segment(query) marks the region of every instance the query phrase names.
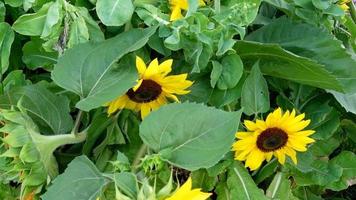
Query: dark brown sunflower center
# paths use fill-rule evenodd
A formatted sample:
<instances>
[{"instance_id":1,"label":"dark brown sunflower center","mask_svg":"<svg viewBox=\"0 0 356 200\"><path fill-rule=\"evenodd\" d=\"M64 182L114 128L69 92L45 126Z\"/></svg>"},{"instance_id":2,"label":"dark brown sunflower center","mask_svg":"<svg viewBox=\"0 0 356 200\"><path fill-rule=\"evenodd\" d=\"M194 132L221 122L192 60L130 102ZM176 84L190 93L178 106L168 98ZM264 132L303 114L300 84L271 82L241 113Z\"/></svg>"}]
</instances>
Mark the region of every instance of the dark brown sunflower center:
<instances>
[{"instance_id":1,"label":"dark brown sunflower center","mask_svg":"<svg viewBox=\"0 0 356 200\"><path fill-rule=\"evenodd\" d=\"M288 135L282 130L278 128L269 128L265 130L258 136L257 141L257 146L261 151L268 152L276 150L282 148L287 143L288 139Z\"/></svg>"},{"instance_id":2,"label":"dark brown sunflower center","mask_svg":"<svg viewBox=\"0 0 356 200\"><path fill-rule=\"evenodd\" d=\"M133 91L133 89L131 89L126 93L129 98L133 101L139 103L145 103L150 102L157 99L160 94L161 94L162 90L161 86L157 83L155 81L149 80L143 80L143 81L140 86L136 91Z\"/></svg>"}]
</instances>

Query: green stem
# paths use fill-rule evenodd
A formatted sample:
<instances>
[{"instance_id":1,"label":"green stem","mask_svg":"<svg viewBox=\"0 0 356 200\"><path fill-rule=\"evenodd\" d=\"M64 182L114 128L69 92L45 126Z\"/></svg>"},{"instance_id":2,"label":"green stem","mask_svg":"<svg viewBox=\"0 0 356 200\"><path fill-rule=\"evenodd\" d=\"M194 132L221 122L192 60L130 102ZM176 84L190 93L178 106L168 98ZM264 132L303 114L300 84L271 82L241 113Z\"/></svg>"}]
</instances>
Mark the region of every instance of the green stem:
<instances>
[{"instance_id":1,"label":"green stem","mask_svg":"<svg viewBox=\"0 0 356 200\"><path fill-rule=\"evenodd\" d=\"M353 20L355 24L356 22L356 7L353 1L349 2L351 3L348 3L349 8L350 6L350 11L351 17Z\"/></svg>"},{"instance_id":2,"label":"green stem","mask_svg":"<svg viewBox=\"0 0 356 200\"><path fill-rule=\"evenodd\" d=\"M220 4L220 0L214 0L214 2L215 14L219 14L220 13L220 9L221 5Z\"/></svg>"},{"instance_id":3,"label":"green stem","mask_svg":"<svg viewBox=\"0 0 356 200\"><path fill-rule=\"evenodd\" d=\"M73 128L71 132L72 135L76 135L78 132L81 120L83 116L83 111L81 110L79 110L78 115L77 115L75 123Z\"/></svg>"},{"instance_id":4,"label":"green stem","mask_svg":"<svg viewBox=\"0 0 356 200\"><path fill-rule=\"evenodd\" d=\"M142 144L136 155L132 164L133 167L136 168L138 167L136 166L138 166L140 162L142 157L146 154L148 148L147 145L143 144Z\"/></svg>"}]
</instances>

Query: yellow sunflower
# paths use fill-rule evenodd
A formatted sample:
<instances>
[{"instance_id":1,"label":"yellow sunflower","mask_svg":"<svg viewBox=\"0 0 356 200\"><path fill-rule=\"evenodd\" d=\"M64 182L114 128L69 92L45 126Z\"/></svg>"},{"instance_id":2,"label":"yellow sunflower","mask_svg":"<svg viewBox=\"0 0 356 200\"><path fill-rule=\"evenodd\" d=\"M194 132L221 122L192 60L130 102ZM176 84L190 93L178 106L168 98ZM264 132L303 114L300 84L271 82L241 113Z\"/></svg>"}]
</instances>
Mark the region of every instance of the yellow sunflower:
<instances>
[{"instance_id":1,"label":"yellow sunflower","mask_svg":"<svg viewBox=\"0 0 356 200\"><path fill-rule=\"evenodd\" d=\"M174 21L183 18L182 11L182 10L187 11L189 7L188 2L188 0L169 0L170 6L171 6L171 10L172 12L170 17L170 21ZM205 4L204 0L199 0L199 6L204 6Z\"/></svg>"},{"instance_id":2,"label":"yellow sunflower","mask_svg":"<svg viewBox=\"0 0 356 200\"><path fill-rule=\"evenodd\" d=\"M139 79L137 84L123 95L114 100L108 104L108 114L111 114L115 112L120 109L127 108L136 111L141 111L141 115L142 119L150 113L150 111L157 109L161 106L167 103L167 98L171 99L179 103L179 101L176 95L181 95L189 93L191 91L185 90L193 84L193 81L186 80L187 74L174 75L166 76L171 72L172 68L171 68L173 61L172 59L167 60L160 64L158 62L157 58L152 61L147 68L145 62L141 58L137 56L136 59L136 67L138 71L139 75Z\"/></svg>"},{"instance_id":3,"label":"yellow sunflower","mask_svg":"<svg viewBox=\"0 0 356 200\"><path fill-rule=\"evenodd\" d=\"M254 122L247 120L243 121L248 131L244 132L237 132L236 136L239 140L234 143L232 148L235 152L235 160L246 161L244 165L252 170L255 170L259 168L264 160L270 161L273 155L278 159L279 163L283 164L285 163L286 155L290 157L295 164L297 163L296 152L297 151L303 152L307 150L306 145L315 142L315 140L308 137L314 133L314 130L302 130L310 124L310 120L304 120L305 114L296 115L295 109L291 112L288 111L283 114L281 108L279 108L268 115L265 121L261 120Z\"/></svg>"},{"instance_id":4,"label":"yellow sunflower","mask_svg":"<svg viewBox=\"0 0 356 200\"><path fill-rule=\"evenodd\" d=\"M210 193L206 193L202 192L200 188L196 189L192 189L192 180L190 177L173 195L168 198L164 199L167 200L204 200L208 199L211 195Z\"/></svg>"},{"instance_id":5,"label":"yellow sunflower","mask_svg":"<svg viewBox=\"0 0 356 200\"><path fill-rule=\"evenodd\" d=\"M345 11L345 12L349 10L349 6L347 4L351 2L351 0L339 0L338 5L339 3L339 7Z\"/></svg>"}]
</instances>

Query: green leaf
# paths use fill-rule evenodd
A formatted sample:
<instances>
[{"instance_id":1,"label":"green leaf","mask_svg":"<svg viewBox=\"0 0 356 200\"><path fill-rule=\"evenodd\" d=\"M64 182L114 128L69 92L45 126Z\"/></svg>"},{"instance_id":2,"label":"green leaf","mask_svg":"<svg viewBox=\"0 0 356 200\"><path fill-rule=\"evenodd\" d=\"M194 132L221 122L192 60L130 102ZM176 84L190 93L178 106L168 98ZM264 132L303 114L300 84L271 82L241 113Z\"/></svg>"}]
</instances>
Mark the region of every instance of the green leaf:
<instances>
[{"instance_id":1,"label":"green leaf","mask_svg":"<svg viewBox=\"0 0 356 200\"><path fill-rule=\"evenodd\" d=\"M26 66L31 69L44 68L48 68L57 62L58 53L56 52L46 52L42 47L42 41L38 39L33 39L25 44L23 47L23 55L22 59Z\"/></svg>"},{"instance_id":2,"label":"green leaf","mask_svg":"<svg viewBox=\"0 0 356 200\"><path fill-rule=\"evenodd\" d=\"M85 156L79 156L74 159L68 166L64 173L60 175L54 180L52 185L48 189L47 191L42 197L43 200L64 200L62 199L71 200L94 200L98 197L105 186L109 181L102 175L91 161Z\"/></svg>"},{"instance_id":3,"label":"green leaf","mask_svg":"<svg viewBox=\"0 0 356 200\"><path fill-rule=\"evenodd\" d=\"M131 17L134 11L134 4L133 6L132 0L97 0L96 6L96 10L99 18L106 26L120 26L126 23L131 20Z\"/></svg>"},{"instance_id":4,"label":"green leaf","mask_svg":"<svg viewBox=\"0 0 356 200\"><path fill-rule=\"evenodd\" d=\"M336 90L340 91L341 89L348 93L356 93L356 60L351 58L351 57L343 47L341 42L335 39L335 37L329 33L317 27L308 24L296 23L286 18L282 18L254 32L246 37L246 39L264 43L272 43L281 45L283 48L296 54L302 56L315 60L321 64L323 68L336 78L337 82L332 81L336 86L333 88L321 87L323 88ZM324 79L322 73L321 73L319 78L314 79L316 80L320 80ZM309 72L305 72L306 76ZM310 71L309 74L314 73Z\"/></svg>"},{"instance_id":5,"label":"green leaf","mask_svg":"<svg viewBox=\"0 0 356 200\"><path fill-rule=\"evenodd\" d=\"M0 96L0 108L8 108L12 106L16 106L18 101L21 99L21 106L26 110L28 114L40 128L41 132L45 134L59 134L66 133L70 131L73 125L73 121L70 115L69 102L67 98L63 96L57 96L52 93L45 88L41 86L37 85L30 85L22 87L18 88L15 88L7 92L2 96Z\"/></svg>"},{"instance_id":6,"label":"green leaf","mask_svg":"<svg viewBox=\"0 0 356 200\"><path fill-rule=\"evenodd\" d=\"M61 3L58 2L60 1L57 1L55 2L49 6L48 11L42 31L41 36L41 38L45 38L49 36L53 31L53 29L56 25L61 23L63 17L63 13Z\"/></svg>"},{"instance_id":7,"label":"green leaf","mask_svg":"<svg viewBox=\"0 0 356 200\"><path fill-rule=\"evenodd\" d=\"M216 61L212 61L212 67L213 67L211 72L210 79L210 84L212 88L215 88L215 86L221 75L223 70L223 66L218 62Z\"/></svg>"},{"instance_id":8,"label":"green leaf","mask_svg":"<svg viewBox=\"0 0 356 200\"><path fill-rule=\"evenodd\" d=\"M260 60L260 64L261 70L264 74L272 76L297 82L303 84L310 85L316 87L327 89L331 89L341 91L342 87L336 79L336 78L323 68L323 66L310 59L298 56L290 52L283 49L277 44L264 44L256 42L238 41L236 46L234 48L240 56L244 62L245 66L249 63L250 64Z\"/></svg>"},{"instance_id":9,"label":"green leaf","mask_svg":"<svg viewBox=\"0 0 356 200\"><path fill-rule=\"evenodd\" d=\"M332 94L341 105L343 107L344 107L347 112L352 112L350 113L356 114L356 93L351 93L345 94L334 91L327 91L330 92Z\"/></svg>"},{"instance_id":10,"label":"green leaf","mask_svg":"<svg viewBox=\"0 0 356 200\"><path fill-rule=\"evenodd\" d=\"M243 73L243 64L241 58L236 54L231 54L222 58L221 64L222 66L222 70L221 75L218 81L217 82L217 87L222 90L231 89L235 87L238 83Z\"/></svg>"},{"instance_id":11,"label":"green leaf","mask_svg":"<svg viewBox=\"0 0 356 200\"><path fill-rule=\"evenodd\" d=\"M248 115L263 113L268 111L270 107L269 97L269 93L267 83L262 74L261 73L259 63L258 61L252 68L251 73L247 78L242 88L241 99L241 105L244 109L244 113Z\"/></svg>"},{"instance_id":12,"label":"green leaf","mask_svg":"<svg viewBox=\"0 0 356 200\"><path fill-rule=\"evenodd\" d=\"M0 22L0 66L1 74L4 74L8 68L9 64L9 60L12 43L13 43L15 35L10 25L4 22Z\"/></svg>"},{"instance_id":13,"label":"green leaf","mask_svg":"<svg viewBox=\"0 0 356 200\"><path fill-rule=\"evenodd\" d=\"M331 137L336 131L338 128L340 124L340 118L338 113L334 108L329 106L327 101L325 104L318 101L308 104L303 110L306 114L306 118L311 120L311 124L307 128L316 131L316 133L312 135L313 138L318 139L327 139Z\"/></svg>"},{"instance_id":14,"label":"green leaf","mask_svg":"<svg viewBox=\"0 0 356 200\"><path fill-rule=\"evenodd\" d=\"M330 162L334 164L339 165L343 170L342 175L340 180L336 182L330 183L326 187L335 191L338 191L346 189L350 186L354 185L355 184L356 174L356 156L353 152L347 151L342 151L340 154L333 158Z\"/></svg>"},{"instance_id":15,"label":"green leaf","mask_svg":"<svg viewBox=\"0 0 356 200\"><path fill-rule=\"evenodd\" d=\"M51 2L44 5L43 6L38 12L29 14L25 14L21 16L14 22L13 26L12 26L15 31L23 35L34 36L39 36L41 35L46 22L47 13L49 9L49 7L54 3L52 2Z\"/></svg>"},{"instance_id":16,"label":"green leaf","mask_svg":"<svg viewBox=\"0 0 356 200\"><path fill-rule=\"evenodd\" d=\"M113 64L119 59L126 54L140 48L146 44L149 38L155 31L157 27L152 27L147 29L133 29L127 32L122 33L115 37L98 43L87 43L78 45L66 51L63 56L58 59L58 62L52 73L52 78L56 84L79 95L82 99L75 106L86 111L99 107L121 95L134 85L137 78L134 60L126 59L127 63L122 64L118 66Z\"/></svg>"},{"instance_id":17,"label":"green leaf","mask_svg":"<svg viewBox=\"0 0 356 200\"><path fill-rule=\"evenodd\" d=\"M140 126L140 135L145 144L155 151L160 153L163 159L178 167L193 171L202 168L209 168L218 162L226 153L230 151L239 122L241 111L235 112L226 112L198 104L190 103L185 103L181 104L170 104L158 110L153 112L145 118Z\"/></svg>"},{"instance_id":18,"label":"green leaf","mask_svg":"<svg viewBox=\"0 0 356 200\"><path fill-rule=\"evenodd\" d=\"M82 16L78 16L75 21L72 22L70 26L70 30L68 43L67 44L69 48L70 48L78 44L87 42L89 39L89 31L85 21L83 17Z\"/></svg>"},{"instance_id":19,"label":"green leaf","mask_svg":"<svg viewBox=\"0 0 356 200\"><path fill-rule=\"evenodd\" d=\"M266 196L272 199L281 200L298 200L298 198L294 197L291 191L291 184L286 175L286 174L279 172L275 175L275 176L268 188L266 192Z\"/></svg>"},{"instance_id":20,"label":"green leaf","mask_svg":"<svg viewBox=\"0 0 356 200\"><path fill-rule=\"evenodd\" d=\"M242 162L235 161L234 165L231 166L228 172L228 174L227 185L231 193L231 199L257 200L267 200L268 198L264 195L263 190L259 189L244 166L240 163Z\"/></svg>"},{"instance_id":21,"label":"green leaf","mask_svg":"<svg viewBox=\"0 0 356 200\"><path fill-rule=\"evenodd\" d=\"M137 196L138 188L136 177L133 173L127 172L120 172L122 173L114 174L115 185L125 194L134 199Z\"/></svg>"},{"instance_id":22,"label":"green leaf","mask_svg":"<svg viewBox=\"0 0 356 200\"><path fill-rule=\"evenodd\" d=\"M261 0L229 0L231 1L227 1L223 2L225 3L224 7L222 7L221 12L213 17L213 18L222 23L228 24L230 23L234 25L244 26L248 25L253 22L257 15Z\"/></svg>"},{"instance_id":23,"label":"green leaf","mask_svg":"<svg viewBox=\"0 0 356 200\"><path fill-rule=\"evenodd\" d=\"M8 74L2 82L3 88L3 92L7 92L8 91L12 88L26 85L30 81L26 81L25 76L22 71L23 70L14 70L9 73ZM1 108L1 104L0 102L0 106Z\"/></svg>"}]
</instances>

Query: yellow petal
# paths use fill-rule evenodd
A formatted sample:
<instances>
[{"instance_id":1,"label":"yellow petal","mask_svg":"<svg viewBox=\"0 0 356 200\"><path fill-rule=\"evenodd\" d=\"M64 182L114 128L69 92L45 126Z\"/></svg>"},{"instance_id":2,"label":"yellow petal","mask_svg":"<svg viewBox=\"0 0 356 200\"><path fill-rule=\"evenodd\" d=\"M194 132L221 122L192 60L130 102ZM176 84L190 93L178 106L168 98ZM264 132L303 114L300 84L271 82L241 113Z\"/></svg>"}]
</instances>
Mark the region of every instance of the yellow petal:
<instances>
[{"instance_id":1,"label":"yellow petal","mask_svg":"<svg viewBox=\"0 0 356 200\"><path fill-rule=\"evenodd\" d=\"M143 103L141 107L141 118L143 119L150 113L151 109L147 103Z\"/></svg>"},{"instance_id":2,"label":"yellow petal","mask_svg":"<svg viewBox=\"0 0 356 200\"><path fill-rule=\"evenodd\" d=\"M139 79L136 85L132 88L134 90L132 91L137 91L137 90L141 85L143 81L143 79Z\"/></svg>"},{"instance_id":3,"label":"yellow petal","mask_svg":"<svg viewBox=\"0 0 356 200\"><path fill-rule=\"evenodd\" d=\"M165 76L169 73L171 72L172 68L171 68L173 61L172 59L169 59L165 61L159 65L159 73L160 73Z\"/></svg>"},{"instance_id":4,"label":"yellow petal","mask_svg":"<svg viewBox=\"0 0 356 200\"><path fill-rule=\"evenodd\" d=\"M136 56L136 67L138 72L140 76L140 77L145 73L146 69L146 65L144 61L138 56Z\"/></svg>"},{"instance_id":5,"label":"yellow petal","mask_svg":"<svg viewBox=\"0 0 356 200\"><path fill-rule=\"evenodd\" d=\"M173 21L183 18L183 15L181 13L181 8L177 6L174 6L176 7L171 8L172 12L170 17L170 21Z\"/></svg>"},{"instance_id":6,"label":"yellow petal","mask_svg":"<svg viewBox=\"0 0 356 200\"><path fill-rule=\"evenodd\" d=\"M248 120L244 120L244 124L249 131L254 131L258 128L256 124L253 122Z\"/></svg>"},{"instance_id":7,"label":"yellow petal","mask_svg":"<svg viewBox=\"0 0 356 200\"><path fill-rule=\"evenodd\" d=\"M264 153L259 150L256 147L255 150L251 151L251 152L247 158L245 165L246 166L250 168L250 170L254 170L258 169L261 165L265 158Z\"/></svg>"},{"instance_id":8,"label":"yellow petal","mask_svg":"<svg viewBox=\"0 0 356 200\"><path fill-rule=\"evenodd\" d=\"M158 69L159 65L157 57L155 60L154 58L153 62L152 60L146 70L143 78L147 79L158 73Z\"/></svg>"}]
</instances>

